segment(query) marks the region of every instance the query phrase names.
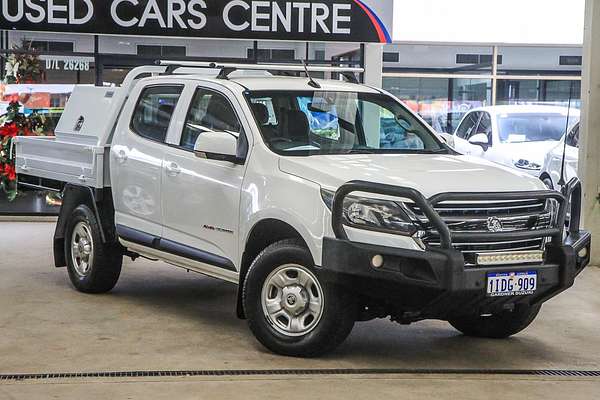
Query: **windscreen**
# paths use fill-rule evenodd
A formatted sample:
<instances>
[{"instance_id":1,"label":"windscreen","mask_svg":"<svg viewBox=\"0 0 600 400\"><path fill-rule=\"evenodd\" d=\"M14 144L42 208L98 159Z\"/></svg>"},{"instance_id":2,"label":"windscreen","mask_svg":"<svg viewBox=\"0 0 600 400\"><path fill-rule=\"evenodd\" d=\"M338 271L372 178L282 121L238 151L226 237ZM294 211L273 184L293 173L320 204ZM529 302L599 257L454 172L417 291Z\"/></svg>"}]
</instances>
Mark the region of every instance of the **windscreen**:
<instances>
[{"instance_id":1,"label":"windscreen","mask_svg":"<svg viewBox=\"0 0 600 400\"><path fill-rule=\"evenodd\" d=\"M350 92L337 92L323 91L305 92L257 91L246 94L261 130L264 141L276 153L290 155L342 154L365 153L427 153L448 152L447 148L430 132L428 128L399 103L387 95Z\"/></svg>"},{"instance_id":2,"label":"windscreen","mask_svg":"<svg viewBox=\"0 0 600 400\"><path fill-rule=\"evenodd\" d=\"M503 114L499 115L498 120L499 138L502 143L517 143L547 141L560 141L565 132L567 121L567 115L558 113L516 113L514 114ZM570 123L576 122L572 116Z\"/></svg>"}]
</instances>

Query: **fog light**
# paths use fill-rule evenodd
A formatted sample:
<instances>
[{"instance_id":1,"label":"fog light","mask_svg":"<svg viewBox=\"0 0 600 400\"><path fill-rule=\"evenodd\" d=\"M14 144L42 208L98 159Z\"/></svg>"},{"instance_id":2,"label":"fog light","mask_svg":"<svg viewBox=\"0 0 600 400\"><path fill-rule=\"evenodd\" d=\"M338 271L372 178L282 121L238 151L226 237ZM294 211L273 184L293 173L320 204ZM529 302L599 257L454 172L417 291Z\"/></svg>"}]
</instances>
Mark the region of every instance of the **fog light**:
<instances>
[{"instance_id":1,"label":"fog light","mask_svg":"<svg viewBox=\"0 0 600 400\"><path fill-rule=\"evenodd\" d=\"M585 248L581 249L578 253L578 256L579 258L583 258L587 257L588 253L587 248Z\"/></svg>"},{"instance_id":2,"label":"fog light","mask_svg":"<svg viewBox=\"0 0 600 400\"><path fill-rule=\"evenodd\" d=\"M384 259L382 255L376 255L372 258L371 263L372 267L376 269L378 269L382 267L384 263Z\"/></svg>"}]
</instances>

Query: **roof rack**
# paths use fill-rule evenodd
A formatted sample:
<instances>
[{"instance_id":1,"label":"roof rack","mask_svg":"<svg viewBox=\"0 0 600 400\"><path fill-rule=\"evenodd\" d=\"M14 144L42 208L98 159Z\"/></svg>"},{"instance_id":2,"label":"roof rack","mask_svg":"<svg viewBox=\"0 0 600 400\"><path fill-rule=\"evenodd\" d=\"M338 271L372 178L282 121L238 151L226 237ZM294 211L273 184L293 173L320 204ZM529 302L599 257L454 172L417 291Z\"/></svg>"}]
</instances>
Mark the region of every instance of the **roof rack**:
<instances>
[{"instance_id":1,"label":"roof rack","mask_svg":"<svg viewBox=\"0 0 600 400\"><path fill-rule=\"evenodd\" d=\"M189 68L220 69L217 79L228 79L230 74L238 70L277 72L297 72L301 73L308 72L323 72L338 73L352 83L359 83L355 73L364 73L364 68L350 67L317 66L313 65L283 64L254 64L232 63L203 62L189 61L175 61L159 60L156 65L164 66L168 66L163 75L173 75L177 69L184 68Z\"/></svg>"}]
</instances>

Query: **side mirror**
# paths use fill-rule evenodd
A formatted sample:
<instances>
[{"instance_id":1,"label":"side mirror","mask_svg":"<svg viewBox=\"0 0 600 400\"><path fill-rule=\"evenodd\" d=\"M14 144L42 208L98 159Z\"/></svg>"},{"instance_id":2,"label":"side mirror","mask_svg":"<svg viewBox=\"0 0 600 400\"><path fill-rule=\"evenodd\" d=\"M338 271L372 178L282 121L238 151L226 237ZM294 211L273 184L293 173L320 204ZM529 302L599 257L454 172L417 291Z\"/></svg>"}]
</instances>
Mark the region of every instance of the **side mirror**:
<instances>
[{"instance_id":1,"label":"side mirror","mask_svg":"<svg viewBox=\"0 0 600 400\"><path fill-rule=\"evenodd\" d=\"M242 164L244 160L237 157L237 138L233 133L214 131L202 132L196 142L194 148L194 153L199 157L214 160L226 161L238 164Z\"/></svg>"},{"instance_id":2,"label":"side mirror","mask_svg":"<svg viewBox=\"0 0 600 400\"><path fill-rule=\"evenodd\" d=\"M468 142L473 145L476 145L482 147L485 152L489 147L489 142L487 134L481 133L480 134L476 134L469 138Z\"/></svg>"}]
</instances>

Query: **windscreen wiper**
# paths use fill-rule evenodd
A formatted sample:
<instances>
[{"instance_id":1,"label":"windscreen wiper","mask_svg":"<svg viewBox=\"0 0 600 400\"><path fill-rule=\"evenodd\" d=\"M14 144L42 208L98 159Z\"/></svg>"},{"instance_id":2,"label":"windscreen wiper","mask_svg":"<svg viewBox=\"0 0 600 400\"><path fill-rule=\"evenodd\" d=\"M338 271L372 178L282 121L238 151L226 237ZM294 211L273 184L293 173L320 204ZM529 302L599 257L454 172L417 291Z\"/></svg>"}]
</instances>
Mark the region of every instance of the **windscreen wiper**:
<instances>
[{"instance_id":1,"label":"windscreen wiper","mask_svg":"<svg viewBox=\"0 0 600 400\"><path fill-rule=\"evenodd\" d=\"M342 154L376 154L374 151L366 149L352 149L345 153Z\"/></svg>"}]
</instances>

